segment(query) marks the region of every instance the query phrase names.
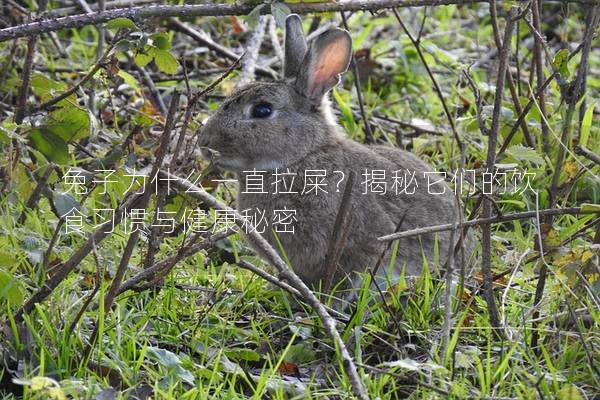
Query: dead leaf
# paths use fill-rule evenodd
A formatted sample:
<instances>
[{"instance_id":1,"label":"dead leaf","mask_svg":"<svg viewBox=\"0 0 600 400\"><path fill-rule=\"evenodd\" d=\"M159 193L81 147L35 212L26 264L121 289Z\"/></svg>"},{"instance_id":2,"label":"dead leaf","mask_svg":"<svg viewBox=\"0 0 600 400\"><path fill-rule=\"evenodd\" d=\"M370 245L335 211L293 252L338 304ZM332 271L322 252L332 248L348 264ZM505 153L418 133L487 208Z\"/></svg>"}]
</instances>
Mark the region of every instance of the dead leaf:
<instances>
[{"instance_id":1,"label":"dead leaf","mask_svg":"<svg viewBox=\"0 0 600 400\"><path fill-rule=\"evenodd\" d=\"M574 161L570 160L569 160L564 163L563 168L563 169L569 178L573 179L577 176L579 169L577 165Z\"/></svg>"},{"instance_id":2,"label":"dead leaf","mask_svg":"<svg viewBox=\"0 0 600 400\"><path fill-rule=\"evenodd\" d=\"M229 19L232 25L233 31L234 33L239 34L244 33L246 30L242 21L236 16L230 16Z\"/></svg>"},{"instance_id":3,"label":"dead leaf","mask_svg":"<svg viewBox=\"0 0 600 400\"><path fill-rule=\"evenodd\" d=\"M282 362L280 366L279 367L279 372L283 375L295 376L299 375L299 369L297 364L289 362Z\"/></svg>"}]
</instances>

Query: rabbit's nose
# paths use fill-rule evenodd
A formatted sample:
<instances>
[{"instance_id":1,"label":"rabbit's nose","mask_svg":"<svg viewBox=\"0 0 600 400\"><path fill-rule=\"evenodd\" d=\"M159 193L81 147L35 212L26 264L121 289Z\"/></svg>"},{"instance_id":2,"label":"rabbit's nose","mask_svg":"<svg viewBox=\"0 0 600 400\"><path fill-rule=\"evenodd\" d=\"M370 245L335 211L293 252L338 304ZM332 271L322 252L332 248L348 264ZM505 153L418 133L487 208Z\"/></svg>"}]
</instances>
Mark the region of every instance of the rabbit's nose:
<instances>
[{"instance_id":1,"label":"rabbit's nose","mask_svg":"<svg viewBox=\"0 0 600 400\"><path fill-rule=\"evenodd\" d=\"M201 131L199 135L199 138L198 143L199 147L208 147L210 143L210 138L209 131L206 126L204 126Z\"/></svg>"}]
</instances>

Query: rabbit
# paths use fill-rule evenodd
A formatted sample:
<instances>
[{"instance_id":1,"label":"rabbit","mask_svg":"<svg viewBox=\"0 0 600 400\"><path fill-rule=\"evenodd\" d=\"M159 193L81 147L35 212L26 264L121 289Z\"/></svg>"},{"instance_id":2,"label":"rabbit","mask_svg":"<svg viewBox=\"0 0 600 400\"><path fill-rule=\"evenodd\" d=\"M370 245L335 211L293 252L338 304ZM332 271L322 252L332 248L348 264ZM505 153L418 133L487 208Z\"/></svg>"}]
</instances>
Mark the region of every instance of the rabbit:
<instances>
[{"instance_id":1,"label":"rabbit","mask_svg":"<svg viewBox=\"0 0 600 400\"><path fill-rule=\"evenodd\" d=\"M356 177L352 193L349 220L333 281L351 289L360 285L362 273L382 261L377 271L378 280L388 283L402 276L419 276L426 262L431 269L435 261L442 266L449 256L450 234L446 232L403 239L399 243L395 264L388 268L391 257L388 244L377 240L380 236L392 233L399 227L402 231L426 226L457 222L460 211L453 193L443 180L428 186L426 173L434 171L429 165L411 153L394 147L382 145L363 145L348 138L336 121L328 97L329 91L339 83L340 77L348 68L352 57L352 41L347 31L337 28L326 31L307 44L299 16L292 14L286 18L284 67L283 79L270 82L254 82L238 89L225 100L214 114L205 122L199 142L202 155L220 169L233 173L239 181L238 210L258 210L266 220L277 210L293 210L294 233L276 231L269 225L262 235L286 258L297 275L308 285L319 287L325 279L327 254L344 189L341 177L348 178L351 170ZM392 191L390 179L394 171L414 173L413 189ZM371 171L387 171L387 192L367 190ZM288 189L273 194L272 186L285 183L282 173L288 174ZM256 193L251 184L258 176L262 177L263 193ZM320 172L324 190L312 190Z\"/></svg>"}]
</instances>

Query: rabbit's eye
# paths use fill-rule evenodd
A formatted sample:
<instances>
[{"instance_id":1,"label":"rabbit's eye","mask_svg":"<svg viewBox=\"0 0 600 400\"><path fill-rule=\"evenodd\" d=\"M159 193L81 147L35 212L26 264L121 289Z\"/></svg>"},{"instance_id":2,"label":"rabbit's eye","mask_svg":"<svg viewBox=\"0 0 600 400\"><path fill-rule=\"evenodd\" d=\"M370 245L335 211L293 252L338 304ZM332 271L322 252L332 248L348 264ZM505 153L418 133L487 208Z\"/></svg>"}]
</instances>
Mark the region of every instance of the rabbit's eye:
<instances>
[{"instance_id":1,"label":"rabbit's eye","mask_svg":"<svg viewBox=\"0 0 600 400\"><path fill-rule=\"evenodd\" d=\"M272 107L270 104L266 103L258 103L252 107L251 113L253 118L265 118L269 117L272 113Z\"/></svg>"}]
</instances>

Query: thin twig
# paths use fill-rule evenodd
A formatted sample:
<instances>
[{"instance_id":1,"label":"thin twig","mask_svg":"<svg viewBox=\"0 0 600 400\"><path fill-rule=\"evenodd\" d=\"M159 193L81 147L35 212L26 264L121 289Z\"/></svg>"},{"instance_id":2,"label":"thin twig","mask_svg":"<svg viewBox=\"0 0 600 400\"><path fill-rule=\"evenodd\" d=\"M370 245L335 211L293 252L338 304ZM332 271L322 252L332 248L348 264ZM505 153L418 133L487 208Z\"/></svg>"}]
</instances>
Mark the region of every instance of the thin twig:
<instances>
[{"instance_id":1,"label":"thin twig","mask_svg":"<svg viewBox=\"0 0 600 400\"><path fill-rule=\"evenodd\" d=\"M159 0L115 0L111 1L105 2L104 9L113 9L118 8L129 7L133 5L139 5L147 3L159 3ZM69 7L58 8L47 11L45 15L48 17L52 17L67 16L79 11L82 7L74 6ZM89 10L83 10L89 12L93 12L101 10L100 4L89 4Z\"/></svg>"},{"instance_id":2,"label":"thin twig","mask_svg":"<svg viewBox=\"0 0 600 400\"><path fill-rule=\"evenodd\" d=\"M577 333L589 364L590 368L595 372L596 383L598 386L598 378L600 378L600 370L594 358L595 351L590 351L590 350L579 325L580 321L575 312L572 308L568 300L565 300L564 302L568 308L569 314L573 322L573 325ZM592 340L590 342L589 346L593 346Z\"/></svg>"},{"instance_id":3,"label":"thin twig","mask_svg":"<svg viewBox=\"0 0 600 400\"><path fill-rule=\"evenodd\" d=\"M136 70L140 73L141 77L145 84L148 88L152 96L156 103L157 108L162 115L167 115L168 111L164 101L161 95L152 78L146 69L137 65L133 60L132 56L128 55L128 59Z\"/></svg>"},{"instance_id":4,"label":"thin twig","mask_svg":"<svg viewBox=\"0 0 600 400\"><path fill-rule=\"evenodd\" d=\"M536 103L535 98L539 98L539 96L552 82L559 74L551 74L546 80L537 90L535 93L531 94L530 98L528 102L519 115L517 119L503 143L499 150L497 155L498 157L506 151L518 129L518 128L525 120L529 112L533 107Z\"/></svg>"},{"instance_id":5,"label":"thin twig","mask_svg":"<svg viewBox=\"0 0 600 400\"><path fill-rule=\"evenodd\" d=\"M24 208L32 210L38 202L42 194L43 190L47 187L46 183L51 173L55 170L56 166L53 162L47 164L46 169L43 176L37 181L36 187L29 198ZM18 219L18 223L21 224L25 221L27 215L24 209Z\"/></svg>"},{"instance_id":6,"label":"thin twig","mask_svg":"<svg viewBox=\"0 0 600 400\"><path fill-rule=\"evenodd\" d=\"M238 60L242 56L217 43L206 33L201 30L195 29L175 18L168 18L169 26L178 31L190 37L202 45L205 46L216 53L224 57L234 61ZM260 66L256 66L256 72L263 76L275 78L274 72L266 68Z\"/></svg>"},{"instance_id":7,"label":"thin twig","mask_svg":"<svg viewBox=\"0 0 600 400\"><path fill-rule=\"evenodd\" d=\"M93 300L95 296L99 290L102 282L103 276L103 270L99 262L95 246L94 245L92 252L94 259L96 267L96 281L92 290L88 295L80 309L70 324L66 331L66 338L70 337L75 329L75 328L85 312Z\"/></svg>"},{"instance_id":8,"label":"thin twig","mask_svg":"<svg viewBox=\"0 0 600 400\"><path fill-rule=\"evenodd\" d=\"M599 6L595 6L591 11L591 24L587 26L584 34L583 45L580 64L575 80L572 84L572 88L564 93L564 102L568 105L562 131L561 141L565 146L560 146L554 168L554 172L549 192L549 199L550 207L553 207L557 200L556 194L561 173L566 154L566 146L569 146L571 133L571 123L577 102L584 94L582 91L584 87L584 82L587 76L588 62L593 37L599 22L598 14Z\"/></svg>"},{"instance_id":9,"label":"thin twig","mask_svg":"<svg viewBox=\"0 0 600 400\"><path fill-rule=\"evenodd\" d=\"M263 41L266 26L268 19L266 16L260 16L258 22L254 28L246 45L246 54L242 61L242 68L237 85L235 86L239 87L243 86L251 82L254 78L260 48Z\"/></svg>"},{"instance_id":10,"label":"thin twig","mask_svg":"<svg viewBox=\"0 0 600 400\"><path fill-rule=\"evenodd\" d=\"M507 69L506 83L509 89L515 110L519 116L523 111L520 101L510 69ZM497 48L502 47L498 24L496 2L492 1L490 4L490 13L495 43ZM526 122L523 120L520 124L523 135L528 146L535 148L535 142ZM519 80L518 74L517 76Z\"/></svg>"},{"instance_id":11,"label":"thin twig","mask_svg":"<svg viewBox=\"0 0 600 400\"><path fill-rule=\"evenodd\" d=\"M544 76L543 67L542 42L543 44L542 38L534 33L540 31L540 13L541 1L537 0L532 0L532 22L534 34L534 38L533 57L536 76L537 90L537 94L541 116L542 138L543 149L545 154L549 154L550 148L548 133L548 126L546 122L546 115L545 92L543 88Z\"/></svg>"},{"instance_id":12,"label":"thin twig","mask_svg":"<svg viewBox=\"0 0 600 400\"><path fill-rule=\"evenodd\" d=\"M597 164L600 165L600 155L597 154L593 152L585 147L577 146L575 146L574 150L576 154L583 156Z\"/></svg>"},{"instance_id":13,"label":"thin twig","mask_svg":"<svg viewBox=\"0 0 600 400\"><path fill-rule=\"evenodd\" d=\"M69 89L57 96L51 99L46 102L41 104L34 109L29 112L31 113L36 112L42 110L46 110L75 93L80 87L86 83L91 80L98 70L103 67L106 61L110 56L116 44L117 40L115 40L109 47L105 53L101 56L89 72L85 76Z\"/></svg>"},{"instance_id":14,"label":"thin twig","mask_svg":"<svg viewBox=\"0 0 600 400\"><path fill-rule=\"evenodd\" d=\"M555 79L561 79L559 73L555 70L544 82L536 91L535 93L530 95L528 102L524 108L522 113L518 117L511 130L504 141L498 153L498 156L503 153L507 148L518 129L518 128L523 122L527 116L529 112L536 103L536 98L540 99L539 98L539 94L545 90ZM568 55L568 60L570 60L576 56L583 48L584 43L582 43Z\"/></svg>"},{"instance_id":15,"label":"thin twig","mask_svg":"<svg viewBox=\"0 0 600 400\"><path fill-rule=\"evenodd\" d=\"M123 278L129 266L129 262L138 241L141 230L137 228L129 237L115 275L107 292L104 297L104 310L108 311L112 306L119 292ZM176 114L179 103L179 94L176 90L172 97L159 148L152 168L151 177L157 176L167 151L170 139L170 134L175 124ZM99 330L101 325L99 316L84 353L83 360L88 360L94 346L98 338ZM152 179L147 179L143 194L137 207L145 210L150 200L151 194Z\"/></svg>"},{"instance_id":16,"label":"thin twig","mask_svg":"<svg viewBox=\"0 0 600 400\"><path fill-rule=\"evenodd\" d=\"M237 263L238 266L244 269L246 269L252 272L268 282L286 291L294 296L299 299L303 298L299 291L290 285L283 281L252 264L246 260L240 259ZM349 320L349 316L326 305L325 305L324 306L330 314L334 315L340 320L345 322Z\"/></svg>"},{"instance_id":17,"label":"thin twig","mask_svg":"<svg viewBox=\"0 0 600 400\"><path fill-rule=\"evenodd\" d=\"M175 6L163 5L123 8L64 17L45 19L0 30L0 42L16 38L54 31L62 29L77 28L87 25L95 25L119 18L127 18L135 20L143 20L151 18L163 18L176 17L246 15L254 9L255 5L252 3L225 4L204 4ZM326 1L315 3L286 3L292 12L300 14L319 12L362 11L373 11L386 8L401 7L436 6L457 4L459 5L481 3L486 3L490 0L349 0L342 2L334 2ZM563 3L596 4L596 0L556 0ZM265 7L260 11L268 12L270 7ZM529 0L516 0L522 3Z\"/></svg>"},{"instance_id":18,"label":"thin twig","mask_svg":"<svg viewBox=\"0 0 600 400\"><path fill-rule=\"evenodd\" d=\"M122 283L117 294L120 294L128 290L132 290L142 281L148 280L157 275L165 275L179 262L185 258L189 257L203 250L210 248L218 241L226 238L236 232L232 229L217 233L197 244L182 246L175 255L167 258L140 272Z\"/></svg>"},{"instance_id":19,"label":"thin twig","mask_svg":"<svg viewBox=\"0 0 600 400\"><path fill-rule=\"evenodd\" d=\"M217 79L212 82L205 88L196 94L192 96L188 103L184 117L183 125L180 131L180 135L170 163L170 168L173 169L176 165L181 147L194 110L194 107L198 101L202 99L211 92L237 68L245 55L245 52L233 62Z\"/></svg>"},{"instance_id":20,"label":"thin twig","mask_svg":"<svg viewBox=\"0 0 600 400\"><path fill-rule=\"evenodd\" d=\"M599 211L591 209L584 209L580 207L572 207L568 208L562 208L546 209L507 214L499 216L463 221L463 227L474 226L485 224L492 224L503 223L521 219L527 219L536 217L536 215L545 216L550 215L554 216L561 215L569 215L592 214L600 213ZM456 228L456 224L452 223L444 224L415 229L383 236L378 238L379 241L388 241L445 231L449 231Z\"/></svg>"},{"instance_id":21,"label":"thin twig","mask_svg":"<svg viewBox=\"0 0 600 400\"><path fill-rule=\"evenodd\" d=\"M118 225L121 221L124 214L124 210L131 209L136 203L140 199L141 195L136 193L129 196L114 210L114 218L100 225L96 231L90 235L84 244L61 266L59 270L55 273L45 282L43 286L26 301L23 306L15 315L15 319L19 322L23 320L23 314L27 314L33 310L35 306L49 296L52 292L76 267L91 251L94 245L98 245L110 232L108 228Z\"/></svg>"},{"instance_id":22,"label":"thin twig","mask_svg":"<svg viewBox=\"0 0 600 400\"><path fill-rule=\"evenodd\" d=\"M486 169L488 173L492 173L495 164L497 139L499 131L500 114L501 110L504 85L507 71L511 39L516 18L518 14L518 7L512 7L507 19L502 46L499 53L499 60L498 75L496 85L496 91L491 126L488 137L488 149L486 165ZM484 295L488 308L490 323L493 328L500 328L500 320L497 305L494 297L493 286L493 278L491 266L491 225L485 222L482 226L482 259L481 268L483 276L483 285ZM492 205L490 199L483 199L483 218L489 218L492 216ZM495 8L495 1L490 2L490 8ZM499 333L501 331L497 330L495 332Z\"/></svg>"},{"instance_id":23,"label":"thin twig","mask_svg":"<svg viewBox=\"0 0 600 400\"><path fill-rule=\"evenodd\" d=\"M21 124L26 114L26 103L29 90L29 86L33 61L35 53L38 36L31 36L27 42L27 52L23 66L23 71L21 77L21 84L16 103L16 111L14 120L16 124Z\"/></svg>"},{"instance_id":24,"label":"thin twig","mask_svg":"<svg viewBox=\"0 0 600 400\"><path fill-rule=\"evenodd\" d=\"M453 117L450 112L441 89L437 81L422 52L420 43L415 39L405 25L397 11L393 8L391 9L395 17L405 33L413 45L432 82L436 93L441 103L453 133L454 138L460 150L463 147L462 142L457 132Z\"/></svg>"},{"instance_id":25,"label":"thin twig","mask_svg":"<svg viewBox=\"0 0 600 400\"><path fill-rule=\"evenodd\" d=\"M358 103L365 128L365 143L370 144L374 143L375 139L369 122L369 118L367 117L364 105L364 98L362 92L360 75L358 67L354 53L352 53L351 58L351 66L354 78L354 83L356 90ZM349 30L346 17L344 12L342 10L341 15L344 27L348 32Z\"/></svg>"},{"instance_id":26,"label":"thin twig","mask_svg":"<svg viewBox=\"0 0 600 400\"><path fill-rule=\"evenodd\" d=\"M584 86L583 83L587 76L588 60L591 49L591 43L599 22L598 16L600 7L596 6L591 11L591 15L589 19L592 23L587 26L584 35L580 66L576 77L573 83L571 91L563 91L564 100L567 105L560 142L564 145L559 147L556 163L554 165L554 172L549 190L549 203L550 207L554 207L558 200L558 193L559 181L565 159L567 148L570 143L571 129L571 125L576 105L579 100L583 95L582 90ZM541 303L544 291L548 267L542 255L543 264L540 269L539 277L534 298L534 307ZM532 327L531 347L539 354L538 341L539 333L537 329L537 323L533 322ZM552 225L552 216L546 216L546 223ZM539 308L534 311L533 318L536 319L539 315ZM543 244L540 238L540 254L544 253Z\"/></svg>"}]
</instances>

